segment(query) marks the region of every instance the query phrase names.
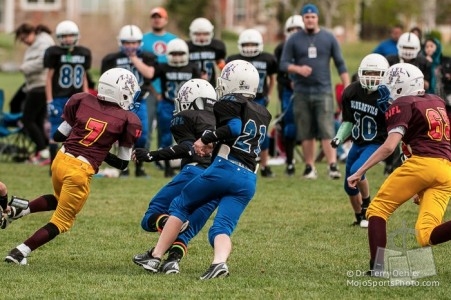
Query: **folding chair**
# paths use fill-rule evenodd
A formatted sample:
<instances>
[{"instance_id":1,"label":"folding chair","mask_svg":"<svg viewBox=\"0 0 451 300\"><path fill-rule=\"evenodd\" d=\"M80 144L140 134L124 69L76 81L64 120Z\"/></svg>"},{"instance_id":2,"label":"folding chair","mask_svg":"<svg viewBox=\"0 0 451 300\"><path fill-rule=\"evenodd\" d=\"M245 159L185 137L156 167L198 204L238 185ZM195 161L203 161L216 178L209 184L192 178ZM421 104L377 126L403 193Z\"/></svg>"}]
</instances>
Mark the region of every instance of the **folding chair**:
<instances>
[{"instance_id":1,"label":"folding chair","mask_svg":"<svg viewBox=\"0 0 451 300\"><path fill-rule=\"evenodd\" d=\"M3 111L4 101L4 91L0 89L0 161L5 161L22 162L28 159L33 152L33 144L20 125L20 120L22 117L22 113L6 113Z\"/></svg>"}]
</instances>

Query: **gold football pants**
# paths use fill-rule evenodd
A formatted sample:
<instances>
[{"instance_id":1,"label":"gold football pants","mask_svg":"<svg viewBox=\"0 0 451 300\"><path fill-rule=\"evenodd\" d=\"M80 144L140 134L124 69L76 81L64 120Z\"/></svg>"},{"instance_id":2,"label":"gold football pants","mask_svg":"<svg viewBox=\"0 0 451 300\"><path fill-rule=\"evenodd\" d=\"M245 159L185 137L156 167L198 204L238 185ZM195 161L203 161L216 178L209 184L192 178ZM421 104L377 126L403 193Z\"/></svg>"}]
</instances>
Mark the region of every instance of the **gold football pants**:
<instances>
[{"instance_id":1,"label":"gold football pants","mask_svg":"<svg viewBox=\"0 0 451 300\"><path fill-rule=\"evenodd\" d=\"M420 198L419 211L415 227L417 241L422 246L426 246L430 244L429 240L432 230L441 223L451 195L451 162L445 159L425 157L413 156L409 158L387 178L372 201L367 211L366 215L367 219L373 216L377 216L382 218L387 221L390 216L399 206L408 201L417 193Z\"/></svg>"},{"instance_id":2,"label":"gold football pants","mask_svg":"<svg viewBox=\"0 0 451 300\"><path fill-rule=\"evenodd\" d=\"M80 212L86 201L90 192L90 181L95 172L91 165L67 154L58 151L57 155L52 164L52 181L54 189L54 194L58 202L56 209L52 216L50 222L56 225L61 233L65 232L71 228L75 220L76 215Z\"/></svg>"}]
</instances>

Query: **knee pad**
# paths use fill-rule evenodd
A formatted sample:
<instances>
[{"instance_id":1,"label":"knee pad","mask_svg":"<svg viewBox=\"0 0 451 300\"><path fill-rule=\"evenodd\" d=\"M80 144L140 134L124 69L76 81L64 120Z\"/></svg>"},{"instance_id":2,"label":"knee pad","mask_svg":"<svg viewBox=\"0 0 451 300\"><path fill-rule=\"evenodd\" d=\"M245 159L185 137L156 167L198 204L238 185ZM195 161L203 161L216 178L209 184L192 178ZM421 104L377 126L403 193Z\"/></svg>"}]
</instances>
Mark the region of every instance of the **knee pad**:
<instances>
[{"instance_id":1,"label":"knee pad","mask_svg":"<svg viewBox=\"0 0 451 300\"><path fill-rule=\"evenodd\" d=\"M41 196L47 201L47 210L55 210L57 206L58 202L55 196L51 194Z\"/></svg>"},{"instance_id":2,"label":"knee pad","mask_svg":"<svg viewBox=\"0 0 451 300\"><path fill-rule=\"evenodd\" d=\"M284 137L291 139L295 139L296 137L296 128L295 124L286 124L284 127L284 133L283 131Z\"/></svg>"},{"instance_id":3,"label":"knee pad","mask_svg":"<svg viewBox=\"0 0 451 300\"><path fill-rule=\"evenodd\" d=\"M348 186L347 180L345 180L344 183L344 189L347 195L352 196L354 196L358 194L359 193L359 189L357 188L352 188Z\"/></svg>"}]
</instances>

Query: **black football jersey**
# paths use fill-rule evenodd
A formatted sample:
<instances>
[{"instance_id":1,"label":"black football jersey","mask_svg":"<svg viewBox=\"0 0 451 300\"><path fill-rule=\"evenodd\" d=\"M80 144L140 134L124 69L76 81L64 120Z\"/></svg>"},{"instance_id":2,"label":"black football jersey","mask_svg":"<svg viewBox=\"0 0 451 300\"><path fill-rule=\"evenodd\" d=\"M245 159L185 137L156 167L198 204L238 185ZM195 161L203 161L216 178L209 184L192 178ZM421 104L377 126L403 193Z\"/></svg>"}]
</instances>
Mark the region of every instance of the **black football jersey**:
<instances>
[{"instance_id":1,"label":"black football jersey","mask_svg":"<svg viewBox=\"0 0 451 300\"><path fill-rule=\"evenodd\" d=\"M200 71L194 63L190 63L187 65L182 67L178 67L170 66L167 64L160 64L156 65L154 78L160 78L161 83L162 97L168 101L173 101L177 95L179 89L183 84L191 79L197 78L201 77Z\"/></svg>"},{"instance_id":2,"label":"black football jersey","mask_svg":"<svg viewBox=\"0 0 451 300\"><path fill-rule=\"evenodd\" d=\"M92 60L91 52L88 48L81 46L75 46L73 50L70 53L67 49L57 46L52 46L46 49L44 57L44 68L54 69L54 74L52 80L52 92L53 98L62 98L69 97L76 93L83 91L84 76L86 71L90 69Z\"/></svg>"},{"instance_id":3,"label":"black football jersey","mask_svg":"<svg viewBox=\"0 0 451 300\"><path fill-rule=\"evenodd\" d=\"M342 96L342 116L343 122L351 122L353 125L351 135L352 141L359 145L372 144L383 144L383 143L387 137L387 131L385 123L385 116L383 112L378 109L377 100L380 97L377 91L368 94L366 89L362 88L359 81L351 83L347 88L344 89Z\"/></svg>"},{"instance_id":4,"label":"black football jersey","mask_svg":"<svg viewBox=\"0 0 451 300\"><path fill-rule=\"evenodd\" d=\"M240 55L242 54L237 54L230 56L226 59L226 63L227 63L233 60L239 59L247 61L253 64L259 73L260 81L256 96L256 100L257 99L268 96L268 89L269 89L267 80L268 76L272 75L277 73L278 69L278 65L275 56L267 52L263 52L258 55L253 57L247 57Z\"/></svg>"},{"instance_id":5,"label":"black football jersey","mask_svg":"<svg viewBox=\"0 0 451 300\"><path fill-rule=\"evenodd\" d=\"M266 135L269 128L269 123L271 119L271 115L265 107L238 94L232 94L222 97L219 101L214 104L214 110L216 121L216 127L225 126L231 118L240 118L242 122L241 134L237 137L232 138L224 141L220 141L215 149L214 156L222 143L230 146L230 156L244 163L249 169L254 170L256 165L256 159L261 151L260 147Z\"/></svg>"},{"instance_id":6,"label":"black football jersey","mask_svg":"<svg viewBox=\"0 0 451 300\"><path fill-rule=\"evenodd\" d=\"M226 55L226 49L225 44L221 41L213 38L210 45L202 46L194 45L191 40L187 42L189 49L189 58L190 62L196 63L199 69L207 74L207 79L212 86L216 86L216 72L215 65L218 60L225 59Z\"/></svg>"},{"instance_id":7,"label":"black football jersey","mask_svg":"<svg viewBox=\"0 0 451 300\"><path fill-rule=\"evenodd\" d=\"M138 70L131 61L131 59L125 54L119 51L119 52L109 54L102 59L101 66L101 74L108 70L112 68L118 67L126 69L130 71L134 74L138 81L138 83L143 91L146 90L148 91L151 84L151 79L144 77ZM143 63L149 66L155 66L156 62L156 56L149 52L141 52L137 54L138 58L142 60Z\"/></svg>"},{"instance_id":8,"label":"black football jersey","mask_svg":"<svg viewBox=\"0 0 451 300\"><path fill-rule=\"evenodd\" d=\"M173 116L170 129L176 143L179 144L185 141L190 141L194 142L201 137L205 130L214 131L215 127L215 117L212 111L204 110L186 110L180 112ZM198 155L193 151L193 156L188 158L183 158L181 162L182 167L189 163L196 162L206 168L211 162L211 157L202 157Z\"/></svg>"}]
</instances>

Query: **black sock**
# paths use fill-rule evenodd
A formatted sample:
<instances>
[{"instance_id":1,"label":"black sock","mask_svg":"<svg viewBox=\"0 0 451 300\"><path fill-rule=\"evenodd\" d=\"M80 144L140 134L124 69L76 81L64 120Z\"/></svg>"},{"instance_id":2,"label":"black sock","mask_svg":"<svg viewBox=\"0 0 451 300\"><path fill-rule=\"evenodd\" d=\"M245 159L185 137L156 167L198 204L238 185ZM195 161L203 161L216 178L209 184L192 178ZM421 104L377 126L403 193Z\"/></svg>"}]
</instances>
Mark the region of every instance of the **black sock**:
<instances>
[{"instance_id":1,"label":"black sock","mask_svg":"<svg viewBox=\"0 0 451 300\"><path fill-rule=\"evenodd\" d=\"M364 219L366 219L366 212L368 207L370 203L370 196L369 196L366 198L362 199L362 208L361 212L363 220Z\"/></svg>"}]
</instances>

